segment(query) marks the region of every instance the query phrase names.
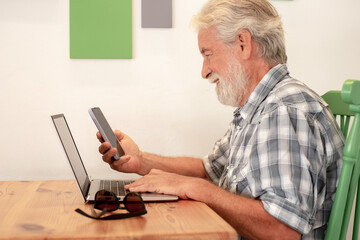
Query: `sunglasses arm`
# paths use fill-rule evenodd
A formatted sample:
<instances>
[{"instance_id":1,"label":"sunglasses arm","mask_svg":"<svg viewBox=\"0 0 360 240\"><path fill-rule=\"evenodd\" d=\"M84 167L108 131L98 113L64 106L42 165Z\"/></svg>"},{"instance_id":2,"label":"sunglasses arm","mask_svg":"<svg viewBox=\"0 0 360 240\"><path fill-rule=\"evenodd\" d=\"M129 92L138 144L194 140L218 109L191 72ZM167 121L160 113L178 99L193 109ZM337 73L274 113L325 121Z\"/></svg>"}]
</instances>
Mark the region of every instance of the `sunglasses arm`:
<instances>
[{"instance_id":1,"label":"sunglasses arm","mask_svg":"<svg viewBox=\"0 0 360 240\"><path fill-rule=\"evenodd\" d=\"M102 215L106 213L106 209L104 213L104 210L98 215L96 217L89 215L80 209L78 208L74 211L84 216L92 219L101 220L113 220L122 219L139 216L143 215L147 213L147 211L145 210L142 212L134 212L123 214L113 214L105 217L101 217Z\"/></svg>"}]
</instances>

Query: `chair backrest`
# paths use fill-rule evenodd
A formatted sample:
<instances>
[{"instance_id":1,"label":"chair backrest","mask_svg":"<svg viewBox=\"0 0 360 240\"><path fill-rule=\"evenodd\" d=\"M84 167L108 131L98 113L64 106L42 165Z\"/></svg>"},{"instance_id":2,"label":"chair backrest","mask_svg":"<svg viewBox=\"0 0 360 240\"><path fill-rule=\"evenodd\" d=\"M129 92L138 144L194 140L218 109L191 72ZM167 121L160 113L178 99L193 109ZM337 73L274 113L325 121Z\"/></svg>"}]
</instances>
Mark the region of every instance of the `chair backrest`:
<instances>
[{"instance_id":1,"label":"chair backrest","mask_svg":"<svg viewBox=\"0 0 360 240\"><path fill-rule=\"evenodd\" d=\"M343 101L341 95L341 91L339 90L333 90L326 92L322 97L329 105L329 106L336 120L339 121L340 127L341 130L345 138L347 137L350 120L353 115L354 117L354 113L349 110L349 104Z\"/></svg>"},{"instance_id":2,"label":"chair backrest","mask_svg":"<svg viewBox=\"0 0 360 240\"><path fill-rule=\"evenodd\" d=\"M359 185L360 161L359 157L360 153L360 81L354 80L346 80L341 91L341 97L343 101L349 105L349 110L353 113L354 117L349 134L346 139L343 155L343 162L340 176L331 213L326 232L325 240L333 240L346 239L346 236L356 191ZM360 191L357 191L354 225L353 230L353 239L358 240L359 231L360 209ZM332 107L331 105L339 106L340 99L338 102L332 103L329 104L331 109L334 109L334 112L339 112L342 110Z\"/></svg>"}]
</instances>

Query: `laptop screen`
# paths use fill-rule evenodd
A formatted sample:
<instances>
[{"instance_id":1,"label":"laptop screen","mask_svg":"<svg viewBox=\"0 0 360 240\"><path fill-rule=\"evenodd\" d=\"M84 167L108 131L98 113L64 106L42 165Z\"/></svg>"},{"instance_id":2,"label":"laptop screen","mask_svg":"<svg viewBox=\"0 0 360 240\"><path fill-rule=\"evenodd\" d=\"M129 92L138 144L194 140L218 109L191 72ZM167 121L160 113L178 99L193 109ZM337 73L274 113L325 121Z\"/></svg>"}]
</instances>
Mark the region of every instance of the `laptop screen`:
<instances>
[{"instance_id":1,"label":"laptop screen","mask_svg":"<svg viewBox=\"0 0 360 240\"><path fill-rule=\"evenodd\" d=\"M86 198L90 183L90 180L86 171L75 143L69 128L64 115L61 114L51 116L56 129L64 149L73 171L78 184L81 191L85 200Z\"/></svg>"}]
</instances>

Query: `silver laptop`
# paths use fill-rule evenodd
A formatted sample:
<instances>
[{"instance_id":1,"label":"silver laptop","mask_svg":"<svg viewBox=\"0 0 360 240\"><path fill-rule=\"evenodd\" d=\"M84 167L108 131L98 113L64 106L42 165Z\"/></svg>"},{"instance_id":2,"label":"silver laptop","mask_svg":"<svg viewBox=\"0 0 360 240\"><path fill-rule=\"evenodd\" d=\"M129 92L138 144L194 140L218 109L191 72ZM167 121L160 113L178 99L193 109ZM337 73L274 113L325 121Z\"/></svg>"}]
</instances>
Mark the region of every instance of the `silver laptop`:
<instances>
[{"instance_id":1,"label":"silver laptop","mask_svg":"<svg viewBox=\"0 0 360 240\"><path fill-rule=\"evenodd\" d=\"M125 196L127 192L123 186L129 183L134 180L105 180L97 179L91 180L88 175L73 138L66 120L64 114L58 114L51 117L66 154L76 179L78 185L83 197L85 202L93 201L97 191L103 189L109 190L117 194L118 199L122 201ZM179 200L177 196L154 193L140 193L144 201L172 201Z\"/></svg>"}]
</instances>

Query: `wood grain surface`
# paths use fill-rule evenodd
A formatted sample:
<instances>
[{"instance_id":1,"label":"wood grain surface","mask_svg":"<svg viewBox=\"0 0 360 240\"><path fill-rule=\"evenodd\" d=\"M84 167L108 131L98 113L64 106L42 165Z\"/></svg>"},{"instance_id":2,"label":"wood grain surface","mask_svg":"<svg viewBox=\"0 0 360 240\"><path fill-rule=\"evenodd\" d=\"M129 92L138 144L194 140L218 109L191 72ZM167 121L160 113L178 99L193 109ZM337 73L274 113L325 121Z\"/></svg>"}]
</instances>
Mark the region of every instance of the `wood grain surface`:
<instances>
[{"instance_id":1,"label":"wood grain surface","mask_svg":"<svg viewBox=\"0 0 360 240\"><path fill-rule=\"evenodd\" d=\"M78 207L91 214L90 205L84 203L74 180L62 180L60 181L0 181L0 239L118 239L217 239L237 239L237 235L234 229L204 203L188 200L181 200L174 202L152 203L146 203L147 214L139 217L108 221L102 221L90 219L77 214L74 210ZM117 210L118 213L126 210Z\"/></svg>"}]
</instances>

